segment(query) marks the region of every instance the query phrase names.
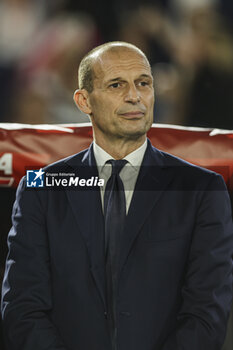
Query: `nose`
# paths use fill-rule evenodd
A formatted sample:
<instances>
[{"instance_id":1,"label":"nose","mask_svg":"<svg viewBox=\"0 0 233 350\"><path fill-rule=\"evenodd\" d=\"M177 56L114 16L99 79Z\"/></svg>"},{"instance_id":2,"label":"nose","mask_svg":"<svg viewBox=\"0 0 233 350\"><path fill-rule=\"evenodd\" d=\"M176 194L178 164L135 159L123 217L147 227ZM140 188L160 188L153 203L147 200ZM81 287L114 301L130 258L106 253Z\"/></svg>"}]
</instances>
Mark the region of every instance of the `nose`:
<instances>
[{"instance_id":1,"label":"nose","mask_svg":"<svg viewBox=\"0 0 233 350\"><path fill-rule=\"evenodd\" d=\"M125 95L125 102L129 102L133 104L135 104L139 102L140 102L140 94L135 85L134 84L130 84L132 85L129 85L128 89Z\"/></svg>"}]
</instances>

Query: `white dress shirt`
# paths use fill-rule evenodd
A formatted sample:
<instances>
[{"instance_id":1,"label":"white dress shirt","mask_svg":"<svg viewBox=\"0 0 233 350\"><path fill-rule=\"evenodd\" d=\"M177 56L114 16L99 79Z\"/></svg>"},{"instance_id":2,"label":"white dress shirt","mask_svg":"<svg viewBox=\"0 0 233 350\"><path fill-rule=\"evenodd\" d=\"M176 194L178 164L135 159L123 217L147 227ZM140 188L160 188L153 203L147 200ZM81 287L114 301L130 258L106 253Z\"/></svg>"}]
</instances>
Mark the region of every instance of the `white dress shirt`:
<instances>
[{"instance_id":1,"label":"white dress shirt","mask_svg":"<svg viewBox=\"0 0 233 350\"><path fill-rule=\"evenodd\" d=\"M128 161L119 174L124 186L126 203L126 215L129 209L133 194L140 168L147 146L147 139L139 148L129 154L123 158ZM102 208L104 208L104 194L106 185L108 180L111 175L112 170L111 167L112 167L110 163L105 164L108 160L115 159L110 155L97 144L93 141L93 149L99 175L99 178L104 179L104 186L100 188Z\"/></svg>"}]
</instances>

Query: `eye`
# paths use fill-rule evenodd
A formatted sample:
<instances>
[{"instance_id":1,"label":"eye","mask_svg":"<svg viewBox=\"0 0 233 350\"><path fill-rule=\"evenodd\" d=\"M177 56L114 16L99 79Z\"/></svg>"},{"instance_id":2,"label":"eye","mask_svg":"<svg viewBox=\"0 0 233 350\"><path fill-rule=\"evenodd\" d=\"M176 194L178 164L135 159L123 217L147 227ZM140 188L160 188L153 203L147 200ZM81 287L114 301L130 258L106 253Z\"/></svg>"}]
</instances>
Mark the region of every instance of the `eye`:
<instances>
[{"instance_id":1,"label":"eye","mask_svg":"<svg viewBox=\"0 0 233 350\"><path fill-rule=\"evenodd\" d=\"M114 88L117 88L121 86L122 85L118 82L116 82L112 84L108 87Z\"/></svg>"},{"instance_id":2,"label":"eye","mask_svg":"<svg viewBox=\"0 0 233 350\"><path fill-rule=\"evenodd\" d=\"M141 81L140 83L139 81L139 86L143 86L143 87L148 85L150 84L146 81Z\"/></svg>"}]
</instances>

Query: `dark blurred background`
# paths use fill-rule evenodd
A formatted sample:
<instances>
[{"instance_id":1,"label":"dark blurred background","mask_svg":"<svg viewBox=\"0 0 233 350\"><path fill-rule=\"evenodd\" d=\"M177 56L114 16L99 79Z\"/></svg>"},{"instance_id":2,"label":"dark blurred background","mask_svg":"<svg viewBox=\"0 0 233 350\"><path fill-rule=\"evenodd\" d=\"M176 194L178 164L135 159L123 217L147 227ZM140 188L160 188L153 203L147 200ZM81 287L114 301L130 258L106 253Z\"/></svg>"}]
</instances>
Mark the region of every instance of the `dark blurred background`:
<instances>
[{"instance_id":1,"label":"dark blurred background","mask_svg":"<svg viewBox=\"0 0 233 350\"><path fill-rule=\"evenodd\" d=\"M151 63L155 80L156 94L155 122L162 123L229 129L233 128L233 0L127 0L98 1L90 0L81 1L67 0L0 0L0 122L45 123L68 123L89 121L87 116L78 111L73 102L72 95L77 86L77 70L81 57L93 47L108 41L121 40L135 44L145 52Z\"/></svg>"}]
</instances>

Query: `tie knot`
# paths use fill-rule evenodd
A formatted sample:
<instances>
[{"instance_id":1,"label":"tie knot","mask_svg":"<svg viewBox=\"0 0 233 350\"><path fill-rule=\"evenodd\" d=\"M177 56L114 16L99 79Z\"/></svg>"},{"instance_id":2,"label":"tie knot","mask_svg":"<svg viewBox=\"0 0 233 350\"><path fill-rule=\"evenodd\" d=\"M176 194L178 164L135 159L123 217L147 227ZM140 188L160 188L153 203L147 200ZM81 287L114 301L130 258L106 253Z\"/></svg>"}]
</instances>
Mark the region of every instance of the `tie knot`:
<instances>
[{"instance_id":1,"label":"tie knot","mask_svg":"<svg viewBox=\"0 0 233 350\"><path fill-rule=\"evenodd\" d=\"M119 160L108 160L107 163L110 163L112 166L112 175L115 175L120 173L120 172L127 162L127 160L123 159Z\"/></svg>"}]
</instances>

